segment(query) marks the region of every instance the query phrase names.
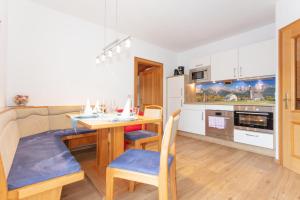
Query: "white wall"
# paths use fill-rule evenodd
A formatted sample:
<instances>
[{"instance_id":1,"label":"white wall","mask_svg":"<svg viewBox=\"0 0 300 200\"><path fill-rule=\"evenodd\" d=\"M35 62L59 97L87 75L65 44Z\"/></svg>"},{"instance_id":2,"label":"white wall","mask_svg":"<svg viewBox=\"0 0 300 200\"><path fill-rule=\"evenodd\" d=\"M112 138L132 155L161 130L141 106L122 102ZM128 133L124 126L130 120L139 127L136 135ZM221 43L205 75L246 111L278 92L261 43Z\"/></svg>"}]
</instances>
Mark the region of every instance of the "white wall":
<instances>
[{"instance_id":1,"label":"white wall","mask_svg":"<svg viewBox=\"0 0 300 200\"><path fill-rule=\"evenodd\" d=\"M188 68L193 67L198 64L197 62L197 58L201 58L201 57L213 54L218 52L227 50L240 47L243 46L253 43L269 39L275 38L275 24L271 24L243 33L218 41L194 48L178 54L178 65L183 65L187 67ZM186 72L188 71L187 69Z\"/></svg>"},{"instance_id":2,"label":"white wall","mask_svg":"<svg viewBox=\"0 0 300 200\"><path fill-rule=\"evenodd\" d=\"M300 18L300 1L298 0L278 0L277 4L276 5L276 23L277 29L279 29L287 25Z\"/></svg>"},{"instance_id":3,"label":"white wall","mask_svg":"<svg viewBox=\"0 0 300 200\"><path fill-rule=\"evenodd\" d=\"M19 94L26 94L30 96L30 105L66 105L83 104L87 98L91 98L92 104L98 98L109 103L112 99L116 100L119 105L123 104L128 94L133 94L134 86L134 56L153 60L164 64L164 75L167 76L171 73L171 69L176 65L176 55L177 54L134 38L132 48L124 52L109 62L105 64L96 65L95 60L96 55L103 47L103 28L99 26L69 15L58 12L26 0L9 0L9 20L8 33L9 35L7 81L7 98L9 105L13 104L11 100L14 95ZM106 41L108 43L114 40L117 34L110 32L107 35L112 37Z\"/></svg>"},{"instance_id":4,"label":"white wall","mask_svg":"<svg viewBox=\"0 0 300 200\"><path fill-rule=\"evenodd\" d=\"M5 85L6 75L5 77L6 71L6 60L7 40L7 0L0 0L0 22L1 20L0 27L0 108L5 106L6 104L6 89Z\"/></svg>"}]
</instances>

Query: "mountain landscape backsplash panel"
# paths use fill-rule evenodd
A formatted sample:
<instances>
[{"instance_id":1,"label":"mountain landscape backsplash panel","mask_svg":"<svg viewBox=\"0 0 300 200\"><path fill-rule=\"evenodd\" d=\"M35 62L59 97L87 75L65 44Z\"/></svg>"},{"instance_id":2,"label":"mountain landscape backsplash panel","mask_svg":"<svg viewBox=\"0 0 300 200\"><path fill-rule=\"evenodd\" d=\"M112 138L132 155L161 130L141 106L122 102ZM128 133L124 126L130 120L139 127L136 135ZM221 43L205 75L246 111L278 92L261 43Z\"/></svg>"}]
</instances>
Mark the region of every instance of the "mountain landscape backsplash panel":
<instances>
[{"instance_id":1,"label":"mountain landscape backsplash panel","mask_svg":"<svg viewBox=\"0 0 300 200\"><path fill-rule=\"evenodd\" d=\"M266 102L275 103L275 77L271 78L250 80L237 80L230 82L220 82L212 83L214 82L204 83L196 85L196 101L199 102L239 102L237 101L244 102Z\"/></svg>"}]
</instances>

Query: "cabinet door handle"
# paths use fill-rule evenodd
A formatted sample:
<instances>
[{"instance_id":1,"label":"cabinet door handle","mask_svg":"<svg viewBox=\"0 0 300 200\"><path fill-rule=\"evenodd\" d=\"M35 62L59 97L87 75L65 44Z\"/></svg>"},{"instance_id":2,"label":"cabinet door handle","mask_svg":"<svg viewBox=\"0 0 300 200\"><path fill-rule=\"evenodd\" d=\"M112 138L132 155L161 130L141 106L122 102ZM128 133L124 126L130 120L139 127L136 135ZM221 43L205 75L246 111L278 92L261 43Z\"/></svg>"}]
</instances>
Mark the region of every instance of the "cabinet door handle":
<instances>
[{"instance_id":1,"label":"cabinet door handle","mask_svg":"<svg viewBox=\"0 0 300 200\"><path fill-rule=\"evenodd\" d=\"M181 87L181 98L183 95L183 89Z\"/></svg>"},{"instance_id":2,"label":"cabinet door handle","mask_svg":"<svg viewBox=\"0 0 300 200\"><path fill-rule=\"evenodd\" d=\"M247 136L254 137L260 137L258 135L246 134Z\"/></svg>"},{"instance_id":3,"label":"cabinet door handle","mask_svg":"<svg viewBox=\"0 0 300 200\"><path fill-rule=\"evenodd\" d=\"M233 69L234 73L234 79L236 76L236 68Z\"/></svg>"},{"instance_id":4,"label":"cabinet door handle","mask_svg":"<svg viewBox=\"0 0 300 200\"><path fill-rule=\"evenodd\" d=\"M240 67L239 70L239 76L242 77L243 76L242 73L242 67Z\"/></svg>"},{"instance_id":5,"label":"cabinet door handle","mask_svg":"<svg viewBox=\"0 0 300 200\"><path fill-rule=\"evenodd\" d=\"M204 115L202 111L202 122L204 119Z\"/></svg>"}]
</instances>

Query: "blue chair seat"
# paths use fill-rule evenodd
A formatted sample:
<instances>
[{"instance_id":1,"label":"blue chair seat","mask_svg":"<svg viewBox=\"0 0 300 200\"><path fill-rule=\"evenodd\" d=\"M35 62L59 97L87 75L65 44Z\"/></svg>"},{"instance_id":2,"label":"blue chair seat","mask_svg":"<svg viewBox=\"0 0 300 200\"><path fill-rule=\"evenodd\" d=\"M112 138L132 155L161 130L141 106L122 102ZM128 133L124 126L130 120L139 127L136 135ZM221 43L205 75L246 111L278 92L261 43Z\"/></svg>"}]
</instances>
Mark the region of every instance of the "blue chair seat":
<instances>
[{"instance_id":1,"label":"blue chair seat","mask_svg":"<svg viewBox=\"0 0 300 200\"><path fill-rule=\"evenodd\" d=\"M160 161L160 152L149 151L145 150L130 149L124 153L116 159L110 163L109 167L112 168L122 169L125 170L137 172L152 175L158 175L159 173ZM171 165L173 160L173 156L170 155L168 159L168 164L170 168Z\"/></svg>"},{"instance_id":2,"label":"blue chair seat","mask_svg":"<svg viewBox=\"0 0 300 200\"><path fill-rule=\"evenodd\" d=\"M125 133L125 138L126 140L135 141L143 138L147 138L155 136L157 136L157 133L150 131L142 130L137 131L129 132Z\"/></svg>"},{"instance_id":3,"label":"blue chair seat","mask_svg":"<svg viewBox=\"0 0 300 200\"><path fill-rule=\"evenodd\" d=\"M31 136L25 137L20 139L14 159L13 163L8 176L8 186L9 190L19 188L24 186L29 185L73 173L78 172L82 169L79 164L71 154L69 150L61 140L59 134L55 135L58 131L46 131L48 132L41 133Z\"/></svg>"}]
</instances>

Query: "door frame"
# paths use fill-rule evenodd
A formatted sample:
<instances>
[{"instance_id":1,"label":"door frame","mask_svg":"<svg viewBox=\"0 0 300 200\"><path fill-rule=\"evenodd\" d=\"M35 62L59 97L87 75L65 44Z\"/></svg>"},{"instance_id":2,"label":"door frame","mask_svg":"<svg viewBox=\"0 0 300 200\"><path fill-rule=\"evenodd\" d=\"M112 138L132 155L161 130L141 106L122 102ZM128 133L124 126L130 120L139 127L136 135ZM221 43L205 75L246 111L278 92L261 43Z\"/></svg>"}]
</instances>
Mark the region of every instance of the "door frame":
<instances>
[{"instance_id":1,"label":"door frame","mask_svg":"<svg viewBox=\"0 0 300 200\"><path fill-rule=\"evenodd\" d=\"M283 116L282 118L283 112L283 103L282 98L283 100L282 87L283 79L282 75L283 73L283 60L282 56L283 52L282 41L283 33L284 31L297 23L300 23L300 19L299 19L295 21L286 26L285 26L279 30L279 35L278 54L278 81L279 79L278 88L278 143L279 161L280 165L283 165L283 129Z\"/></svg>"},{"instance_id":2,"label":"door frame","mask_svg":"<svg viewBox=\"0 0 300 200\"><path fill-rule=\"evenodd\" d=\"M161 101L163 105L163 96L164 78L164 72L163 65L162 63L150 60L138 57L134 57L134 106L137 106L138 98L138 68L139 64L150 65L151 65L160 69L161 74L161 78L162 86L160 93L161 93ZM161 106L163 106L162 104Z\"/></svg>"}]
</instances>

